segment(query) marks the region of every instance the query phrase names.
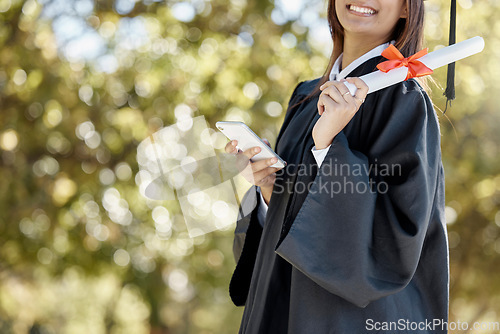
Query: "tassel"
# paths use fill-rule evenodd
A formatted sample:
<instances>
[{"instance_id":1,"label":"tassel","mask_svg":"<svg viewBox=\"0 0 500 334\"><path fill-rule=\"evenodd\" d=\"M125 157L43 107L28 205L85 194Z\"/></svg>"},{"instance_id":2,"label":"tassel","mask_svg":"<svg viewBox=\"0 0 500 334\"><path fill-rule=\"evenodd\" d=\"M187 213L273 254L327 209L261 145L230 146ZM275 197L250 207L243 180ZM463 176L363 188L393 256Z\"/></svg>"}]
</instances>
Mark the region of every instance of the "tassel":
<instances>
[{"instance_id":1,"label":"tassel","mask_svg":"<svg viewBox=\"0 0 500 334\"><path fill-rule=\"evenodd\" d=\"M447 97L446 106L444 112L445 113L448 107L448 103L451 107L451 101L455 99L455 86L454 82L455 76L455 63L448 64L447 79L447 86L443 95ZM449 41L449 45L452 45L456 43L456 0L451 0L450 15L450 26Z\"/></svg>"}]
</instances>

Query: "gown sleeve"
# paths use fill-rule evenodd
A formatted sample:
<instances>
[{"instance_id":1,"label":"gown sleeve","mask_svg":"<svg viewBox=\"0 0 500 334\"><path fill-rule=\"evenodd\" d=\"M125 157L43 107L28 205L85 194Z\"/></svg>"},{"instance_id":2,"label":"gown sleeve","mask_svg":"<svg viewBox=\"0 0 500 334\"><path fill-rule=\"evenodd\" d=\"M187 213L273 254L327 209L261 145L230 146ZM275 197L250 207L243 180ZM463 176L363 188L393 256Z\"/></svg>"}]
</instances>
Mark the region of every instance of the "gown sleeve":
<instances>
[{"instance_id":1,"label":"gown sleeve","mask_svg":"<svg viewBox=\"0 0 500 334\"><path fill-rule=\"evenodd\" d=\"M233 253L237 264L232 276L229 286L229 293L233 303L237 306L241 306L245 305L248 292L250 286L251 278L262 233L262 227L259 222L257 217L258 211L258 201L256 187L252 186L246 193L243 198L240 207L240 213L236 225L233 246Z\"/></svg>"},{"instance_id":2,"label":"gown sleeve","mask_svg":"<svg viewBox=\"0 0 500 334\"><path fill-rule=\"evenodd\" d=\"M362 136L367 136L371 142L363 153L350 148L346 135L342 131L336 136L290 229L275 249L278 254L316 283L328 291L360 307L366 307L370 302L402 290L411 280L417 268L428 225L435 206L435 196L441 169L440 136L437 118L428 97L414 81L410 80L385 91L371 101L376 101L373 107L365 106L363 113L373 112L375 121L362 130ZM369 131L378 123L383 125L379 126L376 135Z\"/></svg>"},{"instance_id":3,"label":"gown sleeve","mask_svg":"<svg viewBox=\"0 0 500 334\"><path fill-rule=\"evenodd\" d=\"M238 215L238 219L236 225L234 238L233 245L233 253L236 263L238 262L240 258L242 253L246 235L250 224L251 220L256 217L254 211L258 213L259 207L259 203L257 190L255 186L251 186L247 191L243 197L240 206L240 210Z\"/></svg>"},{"instance_id":4,"label":"gown sleeve","mask_svg":"<svg viewBox=\"0 0 500 334\"><path fill-rule=\"evenodd\" d=\"M263 212L262 204L260 204L258 191L256 186L252 186L245 194L241 202L238 219L236 225L233 246L233 253L236 263L236 267L233 273L229 286L229 293L233 303L237 306L241 306L245 305L249 290L258 250L263 229L259 217L259 211ZM282 130L290 120L298 103L304 96L297 93L302 81L295 88L290 99Z\"/></svg>"}]
</instances>

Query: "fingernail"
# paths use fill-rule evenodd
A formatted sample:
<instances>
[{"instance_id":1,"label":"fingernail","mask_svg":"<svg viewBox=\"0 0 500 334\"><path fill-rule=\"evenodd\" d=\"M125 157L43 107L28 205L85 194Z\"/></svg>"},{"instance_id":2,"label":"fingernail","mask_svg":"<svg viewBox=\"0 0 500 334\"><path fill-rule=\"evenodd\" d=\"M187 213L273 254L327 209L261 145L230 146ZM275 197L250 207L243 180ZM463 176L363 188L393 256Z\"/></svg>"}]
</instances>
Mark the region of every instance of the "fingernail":
<instances>
[{"instance_id":1,"label":"fingernail","mask_svg":"<svg viewBox=\"0 0 500 334\"><path fill-rule=\"evenodd\" d=\"M270 161L272 163L276 163L277 162L277 158L273 157L275 158L271 158Z\"/></svg>"},{"instance_id":2,"label":"fingernail","mask_svg":"<svg viewBox=\"0 0 500 334\"><path fill-rule=\"evenodd\" d=\"M254 152L258 153L259 151L260 153L260 148L258 147L254 149Z\"/></svg>"},{"instance_id":3,"label":"fingernail","mask_svg":"<svg viewBox=\"0 0 500 334\"><path fill-rule=\"evenodd\" d=\"M234 139L231 143L232 145L236 145L237 143L236 139L235 141Z\"/></svg>"}]
</instances>

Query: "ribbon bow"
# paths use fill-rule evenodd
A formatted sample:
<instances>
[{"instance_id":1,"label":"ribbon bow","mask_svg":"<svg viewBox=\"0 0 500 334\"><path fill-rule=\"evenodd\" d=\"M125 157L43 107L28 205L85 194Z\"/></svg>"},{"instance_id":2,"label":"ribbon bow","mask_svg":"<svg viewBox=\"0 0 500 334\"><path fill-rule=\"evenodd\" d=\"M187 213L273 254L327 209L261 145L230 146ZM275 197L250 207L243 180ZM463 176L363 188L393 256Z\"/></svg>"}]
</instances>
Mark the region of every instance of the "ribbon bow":
<instances>
[{"instance_id":1,"label":"ribbon bow","mask_svg":"<svg viewBox=\"0 0 500 334\"><path fill-rule=\"evenodd\" d=\"M383 62L377 65L378 69L386 73L393 69L403 67L403 66L408 68L408 73L405 81L411 78L425 76L433 73L433 70L429 68L418 59L428 53L428 48L424 49L409 57L405 58L403 56L398 49L391 44L382 52L382 56L390 60L388 60Z\"/></svg>"}]
</instances>

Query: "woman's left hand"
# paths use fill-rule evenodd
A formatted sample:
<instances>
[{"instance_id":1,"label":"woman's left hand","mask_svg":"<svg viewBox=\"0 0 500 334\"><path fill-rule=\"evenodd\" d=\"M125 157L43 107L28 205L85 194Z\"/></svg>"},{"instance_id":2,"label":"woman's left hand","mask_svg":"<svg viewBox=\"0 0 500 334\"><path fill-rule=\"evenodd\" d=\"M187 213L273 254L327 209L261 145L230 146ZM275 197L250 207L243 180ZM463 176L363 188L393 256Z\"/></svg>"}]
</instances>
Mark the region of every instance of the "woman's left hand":
<instances>
[{"instance_id":1,"label":"woman's left hand","mask_svg":"<svg viewBox=\"0 0 500 334\"><path fill-rule=\"evenodd\" d=\"M357 87L356 95L352 96L343 81L328 81L320 87L322 91L319 98L318 105L318 112L321 116L316 123L313 129L312 134L315 144L316 149L323 149L329 146L332 142L335 136L347 125L363 103L368 91L368 87L360 78L349 78L345 80L353 84Z\"/></svg>"}]
</instances>

